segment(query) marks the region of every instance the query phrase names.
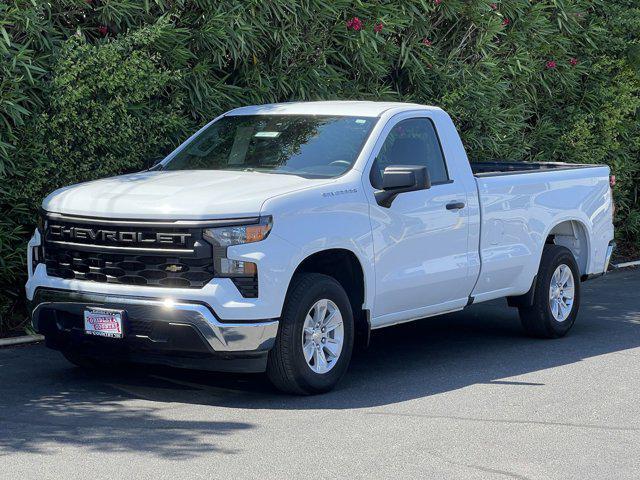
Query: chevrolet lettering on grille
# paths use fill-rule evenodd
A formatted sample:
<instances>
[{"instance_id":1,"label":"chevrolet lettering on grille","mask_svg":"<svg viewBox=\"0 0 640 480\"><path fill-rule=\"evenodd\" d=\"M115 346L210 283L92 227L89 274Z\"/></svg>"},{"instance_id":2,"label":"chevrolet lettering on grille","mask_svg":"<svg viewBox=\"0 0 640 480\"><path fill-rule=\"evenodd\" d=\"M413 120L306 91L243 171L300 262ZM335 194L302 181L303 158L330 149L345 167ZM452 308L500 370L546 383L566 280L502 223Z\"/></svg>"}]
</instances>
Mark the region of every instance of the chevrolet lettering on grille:
<instances>
[{"instance_id":1,"label":"chevrolet lettering on grille","mask_svg":"<svg viewBox=\"0 0 640 480\"><path fill-rule=\"evenodd\" d=\"M95 242L121 244L145 244L149 245L162 244L168 244L181 246L185 246L191 234L187 233L140 232L127 230L127 231L74 227L52 224L47 228L50 240L66 241L81 240L79 241L87 240Z\"/></svg>"}]
</instances>

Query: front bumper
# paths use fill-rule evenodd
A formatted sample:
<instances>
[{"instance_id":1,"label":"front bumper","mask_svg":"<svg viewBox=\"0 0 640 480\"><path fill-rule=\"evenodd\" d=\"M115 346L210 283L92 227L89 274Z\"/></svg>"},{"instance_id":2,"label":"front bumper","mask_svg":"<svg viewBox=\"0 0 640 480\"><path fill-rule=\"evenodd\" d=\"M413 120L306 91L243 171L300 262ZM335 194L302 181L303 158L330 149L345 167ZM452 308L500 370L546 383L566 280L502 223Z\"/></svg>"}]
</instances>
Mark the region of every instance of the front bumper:
<instances>
[{"instance_id":1,"label":"front bumper","mask_svg":"<svg viewBox=\"0 0 640 480\"><path fill-rule=\"evenodd\" d=\"M194 302L168 301L156 298L146 298L38 288L30 305L32 323L35 330L45 335L50 346L57 349L82 347L97 354L119 352L129 358L140 352L147 352L157 357L163 355L174 358L182 356L208 358L215 360L236 360L245 358L254 360L247 369L233 367L231 370L258 371L263 370L267 352L272 348L277 334L278 320L221 322L206 305ZM125 310L123 339L89 338L83 332L83 313L86 307L99 307ZM218 361L212 370L230 370ZM155 361L151 363L167 363L180 366L179 362ZM184 366L191 366L188 361Z\"/></svg>"},{"instance_id":2,"label":"front bumper","mask_svg":"<svg viewBox=\"0 0 640 480\"><path fill-rule=\"evenodd\" d=\"M244 298L231 279L215 277L202 288L183 288L119 284L98 282L49 276L44 263L36 260L39 250L43 243L40 233L37 229L28 244L27 255L28 280L25 286L27 301L33 301L37 289L46 289L93 293L119 297L132 296L163 300L167 298L205 305L213 312L218 320L231 323L251 321L260 322L264 319L280 318L281 313L291 277L302 258L302 252L272 232L264 241L229 247L227 256L235 260L252 262L258 265L260 294L258 298Z\"/></svg>"}]
</instances>

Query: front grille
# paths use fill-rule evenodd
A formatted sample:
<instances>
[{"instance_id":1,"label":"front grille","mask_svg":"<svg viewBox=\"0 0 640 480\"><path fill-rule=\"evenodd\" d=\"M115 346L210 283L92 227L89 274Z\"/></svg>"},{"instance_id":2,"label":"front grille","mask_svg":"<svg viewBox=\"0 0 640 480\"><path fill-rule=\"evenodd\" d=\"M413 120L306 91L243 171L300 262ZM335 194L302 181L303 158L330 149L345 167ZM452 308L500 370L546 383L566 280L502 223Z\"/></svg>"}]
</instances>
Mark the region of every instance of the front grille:
<instances>
[{"instance_id":1,"label":"front grille","mask_svg":"<svg viewBox=\"0 0 640 480\"><path fill-rule=\"evenodd\" d=\"M143 286L185 288L203 288L214 276L211 245L202 240L202 228L189 228L138 224L114 225L110 223L99 223L65 218L64 221L48 220L45 228L44 259L48 275L63 278L108 283Z\"/></svg>"},{"instance_id":2,"label":"front grille","mask_svg":"<svg viewBox=\"0 0 640 480\"><path fill-rule=\"evenodd\" d=\"M45 249L45 262L48 275L62 278L84 280L106 283L113 283L144 286L195 288L201 288L213 278L213 269L210 259L196 259L171 256L123 255L106 253L86 252L64 248L48 246ZM169 271L176 269L181 270L177 272Z\"/></svg>"}]
</instances>

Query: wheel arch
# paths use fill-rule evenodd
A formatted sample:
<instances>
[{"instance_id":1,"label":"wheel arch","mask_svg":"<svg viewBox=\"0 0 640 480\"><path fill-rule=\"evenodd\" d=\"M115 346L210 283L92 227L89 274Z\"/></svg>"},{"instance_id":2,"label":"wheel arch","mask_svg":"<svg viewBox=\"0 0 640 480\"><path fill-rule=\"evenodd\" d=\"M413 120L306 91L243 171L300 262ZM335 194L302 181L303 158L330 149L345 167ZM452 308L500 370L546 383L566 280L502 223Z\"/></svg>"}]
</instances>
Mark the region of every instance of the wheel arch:
<instances>
[{"instance_id":1,"label":"wheel arch","mask_svg":"<svg viewBox=\"0 0 640 480\"><path fill-rule=\"evenodd\" d=\"M516 307L530 305L533 303L537 278L541 263L545 245L552 244L562 246L570 250L578 266L581 280L586 278L589 266L590 258L591 240L589 230L585 222L576 218L566 218L555 222L547 231L543 237L545 242L541 245L535 272L533 275L530 289L522 295L508 296L507 299L509 306Z\"/></svg>"},{"instance_id":2,"label":"wheel arch","mask_svg":"<svg viewBox=\"0 0 640 480\"><path fill-rule=\"evenodd\" d=\"M370 329L370 311L367 305L368 296L365 269L362 262L354 252L345 248L329 248L331 249L320 250L310 254L299 262L290 280L287 292L291 290L296 275L300 273L320 273L334 278L344 289L350 301L354 316L356 343L367 345L369 341Z\"/></svg>"},{"instance_id":3,"label":"wheel arch","mask_svg":"<svg viewBox=\"0 0 640 480\"><path fill-rule=\"evenodd\" d=\"M591 238L590 231L585 222L579 219L572 218L557 222L553 227L549 229L545 238L545 244L554 244L566 247L570 250L574 257L578 266L581 277L585 277L589 270L589 266L591 251Z\"/></svg>"}]
</instances>

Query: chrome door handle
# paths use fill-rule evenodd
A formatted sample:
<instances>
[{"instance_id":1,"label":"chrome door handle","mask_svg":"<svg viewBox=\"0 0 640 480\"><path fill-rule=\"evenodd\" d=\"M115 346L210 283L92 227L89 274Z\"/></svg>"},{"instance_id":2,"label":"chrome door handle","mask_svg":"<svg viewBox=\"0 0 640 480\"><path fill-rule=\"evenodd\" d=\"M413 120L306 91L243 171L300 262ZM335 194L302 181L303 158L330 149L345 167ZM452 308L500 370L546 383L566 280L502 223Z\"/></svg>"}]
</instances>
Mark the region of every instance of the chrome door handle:
<instances>
[{"instance_id":1,"label":"chrome door handle","mask_svg":"<svg viewBox=\"0 0 640 480\"><path fill-rule=\"evenodd\" d=\"M463 202L453 202L446 205L446 207L447 210L457 210L462 209L465 207L465 203Z\"/></svg>"}]
</instances>

